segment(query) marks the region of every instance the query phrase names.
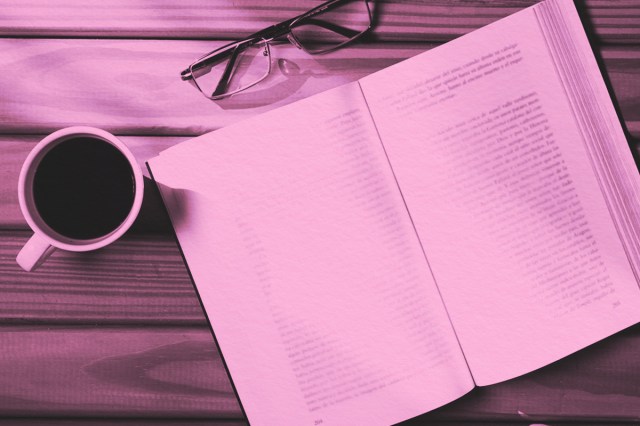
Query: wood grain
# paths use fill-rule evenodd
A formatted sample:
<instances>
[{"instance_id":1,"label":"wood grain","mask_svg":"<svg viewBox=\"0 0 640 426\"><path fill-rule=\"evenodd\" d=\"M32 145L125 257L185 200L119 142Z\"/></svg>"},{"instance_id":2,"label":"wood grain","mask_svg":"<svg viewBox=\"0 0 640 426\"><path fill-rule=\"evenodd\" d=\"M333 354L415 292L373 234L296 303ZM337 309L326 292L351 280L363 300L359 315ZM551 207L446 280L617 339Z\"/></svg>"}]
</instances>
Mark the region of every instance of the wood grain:
<instances>
[{"instance_id":1,"label":"wood grain","mask_svg":"<svg viewBox=\"0 0 640 426\"><path fill-rule=\"evenodd\" d=\"M211 336L206 328L157 328L53 327L2 327L0 331L2 337L4 354L0 359L0 414L7 416L130 416L203 418L240 417L239 408Z\"/></svg>"},{"instance_id":2,"label":"wood grain","mask_svg":"<svg viewBox=\"0 0 640 426\"><path fill-rule=\"evenodd\" d=\"M58 418L13 418L0 420L0 424L10 424L14 426L120 426L128 425L143 426L240 426L248 424L242 420L226 419L151 419L129 418L113 418L109 419L99 418L62 419ZM420 418L410 422L401 423L402 426L415 426L419 425L438 426L472 426L531 426L531 421L502 421L498 423L492 420L486 421L475 420L471 423L467 421L454 421L446 420L434 422L432 419L424 420ZM598 423L598 426L625 426L629 423L603 421ZM553 426L580 426L570 421L564 422L558 421L553 423Z\"/></svg>"},{"instance_id":3,"label":"wood grain","mask_svg":"<svg viewBox=\"0 0 640 426\"><path fill-rule=\"evenodd\" d=\"M200 55L220 45L220 41L215 42L162 40L62 40L40 39L0 39L0 72L9 73L12 79L0 79L0 133L43 134L58 128L76 124L94 125L122 135L197 135L359 78L419 53L434 45L404 46L369 45L351 49L343 49L328 55L311 56L287 44L272 48L273 70L269 79L256 88L256 92L240 94L224 102L211 102L179 77L180 71Z\"/></svg>"},{"instance_id":4,"label":"wood grain","mask_svg":"<svg viewBox=\"0 0 640 426\"><path fill-rule=\"evenodd\" d=\"M152 419L130 418L90 418L86 417L71 419L49 418L14 418L0 420L0 424L9 424L13 426L121 426L129 425L140 426L237 426L248 425L243 420L227 419ZM416 426L420 425L437 426L521 426L532 426L531 421L487 421L475 420L471 423L467 421L453 421L449 420L435 421L431 419L424 420L420 418L412 421L400 423L404 426ZM600 421L597 426L625 426L630 423ZM552 426L582 426L570 421L554 421Z\"/></svg>"},{"instance_id":5,"label":"wood grain","mask_svg":"<svg viewBox=\"0 0 640 426\"><path fill-rule=\"evenodd\" d=\"M26 273L20 269L15 260L17 253L30 236L30 232L16 232L2 231L0 237L0 324L112 324L155 325L162 324L207 326L205 319L176 244L171 237L140 236L136 237L126 236L108 247L94 252L81 254L57 251L36 272Z\"/></svg>"},{"instance_id":6,"label":"wood grain","mask_svg":"<svg viewBox=\"0 0 640 426\"><path fill-rule=\"evenodd\" d=\"M231 39L241 37L301 13L320 3L316 1L295 2L290 0L279 0L268 2L257 0L228 1L224 0L167 2L160 0L144 1L112 0L107 3L100 0L68 0L52 2L45 0L1 0L0 5L0 35L9 36L85 37L182 38ZM425 1L394 0L377 2L378 21L374 34L376 41L446 41L501 18L533 4L537 0L501 0L488 2L483 0L447 0ZM593 24L593 33L598 40L609 43L640 43L639 1L635 0L578 0L577 4Z\"/></svg>"},{"instance_id":7,"label":"wood grain","mask_svg":"<svg viewBox=\"0 0 640 426\"><path fill-rule=\"evenodd\" d=\"M174 418L240 418L240 412L211 336L206 328L187 328L156 327L146 328L72 327L6 327L0 327L4 351L0 364L0 414L7 416L36 417L89 416ZM605 341L539 371L499 385L476 389L468 395L445 407L420 417L413 424L436 420L500 419L506 421L528 421L532 422L574 419L637 421L640 417L640 361L636 355L640 350L640 332L637 328ZM265 384L264 393L268 395L269 389Z\"/></svg>"},{"instance_id":8,"label":"wood grain","mask_svg":"<svg viewBox=\"0 0 640 426\"><path fill-rule=\"evenodd\" d=\"M197 135L357 79L424 51L434 45L396 45L376 44L343 49L328 55L310 56L289 45L277 46L273 49L274 71L270 80L256 87L256 92L240 94L224 102L211 102L179 78L180 70L202 53L220 44L216 42L137 40L94 40L0 39L0 74L12 77L0 79L0 134L45 134L65 126L82 124L100 127L121 135ZM640 47L617 48L605 47L601 53L616 96L629 130L636 135L640 134Z\"/></svg>"},{"instance_id":9,"label":"wood grain","mask_svg":"<svg viewBox=\"0 0 640 426\"><path fill-rule=\"evenodd\" d=\"M57 418L53 417L37 418L21 418L17 417L0 419L0 424L9 424L13 426L125 426L129 425L138 426L246 426L247 422L237 419L216 419L212 418L204 419L169 419L165 418L159 419L146 419L137 417L127 418L106 418L103 416L99 418L92 417L72 418ZM528 426L531 424L522 422L522 423L501 424L501 426ZM447 423L447 426L461 426L459 425ZM605 424L601 426L615 426ZM565 426L561 424L553 426Z\"/></svg>"}]
</instances>

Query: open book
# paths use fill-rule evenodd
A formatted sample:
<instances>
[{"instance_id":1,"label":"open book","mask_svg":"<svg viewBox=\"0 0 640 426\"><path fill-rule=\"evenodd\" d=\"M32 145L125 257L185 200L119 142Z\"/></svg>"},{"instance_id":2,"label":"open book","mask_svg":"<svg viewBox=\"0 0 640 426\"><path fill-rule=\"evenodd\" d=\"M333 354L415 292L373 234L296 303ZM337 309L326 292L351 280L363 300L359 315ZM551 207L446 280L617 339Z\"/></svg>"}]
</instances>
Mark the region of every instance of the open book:
<instances>
[{"instance_id":1,"label":"open book","mask_svg":"<svg viewBox=\"0 0 640 426\"><path fill-rule=\"evenodd\" d=\"M572 1L550 0L524 10L449 43L354 82L177 145L149 161L148 166L158 184L187 263L248 419L253 425L388 424L411 418L460 397L477 385L488 385L530 372L640 321L639 252L640 186L636 166Z\"/></svg>"}]
</instances>

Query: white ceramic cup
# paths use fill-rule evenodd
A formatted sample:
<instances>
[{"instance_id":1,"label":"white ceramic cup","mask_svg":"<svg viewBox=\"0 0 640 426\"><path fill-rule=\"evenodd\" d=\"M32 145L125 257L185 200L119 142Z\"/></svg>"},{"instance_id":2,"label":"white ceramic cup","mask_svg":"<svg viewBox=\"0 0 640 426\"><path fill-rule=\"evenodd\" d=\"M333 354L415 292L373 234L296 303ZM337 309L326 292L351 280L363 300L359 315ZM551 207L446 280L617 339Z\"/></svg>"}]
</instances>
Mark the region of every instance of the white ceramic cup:
<instances>
[{"instance_id":1,"label":"white ceramic cup","mask_svg":"<svg viewBox=\"0 0 640 426\"><path fill-rule=\"evenodd\" d=\"M98 249L112 243L125 233L134 222L141 208L144 190L144 182L142 172L134 156L124 143L113 135L103 130L91 127L77 126L62 129L50 134L37 144L29 154L22 167L19 177L18 190L19 202L22 213L34 234L27 242L17 256L17 263L26 271L34 270L57 248L70 251L81 252ZM126 158L130 164L133 175L135 187L134 200L129 213L121 224L106 235L87 240L77 240L60 234L49 227L40 215L34 202L33 185L35 173L41 161L50 150L58 144L66 140L79 137L88 137L100 139L110 144L119 150Z\"/></svg>"}]
</instances>

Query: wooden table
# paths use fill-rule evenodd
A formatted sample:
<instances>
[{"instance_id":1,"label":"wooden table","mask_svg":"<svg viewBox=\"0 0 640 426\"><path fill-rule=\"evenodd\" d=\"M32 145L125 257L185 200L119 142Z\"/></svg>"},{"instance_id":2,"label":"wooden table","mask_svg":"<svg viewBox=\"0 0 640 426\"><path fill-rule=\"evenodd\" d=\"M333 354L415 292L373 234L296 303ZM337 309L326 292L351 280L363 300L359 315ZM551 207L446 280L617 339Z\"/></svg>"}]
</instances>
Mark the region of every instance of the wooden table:
<instances>
[{"instance_id":1,"label":"wooden table","mask_svg":"<svg viewBox=\"0 0 640 426\"><path fill-rule=\"evenodd\" d=\"M259 100L222 106L207 100L178 78L180 70L195 58L223 43L303 12L318 2L247 0L185 0L175 1L153 0L0 0L0 240L0 415L14 424L115 424L124 419L136 424L242 424L241 414L157 196L148 190L140 218L130 233L108 248L85 254L57 252L35 273L21 272L14 258L31 233L19 211L16 189L19 169L29 150L46 134L68 125L90 125L107 129L128 143L141 163L168 147L190 137L356 79L530 5L532 0L413 0L393 0L379 4L376 37L331 55L310 57L291 47L277 47L276 56L287 60L293 70L275 90L264 91ZM595 421L599 423L640 422L640 327L632 328L541 370L503 384L479 389L446 407L416 419L410 425L437 421L521 424ZM588 24L588 31L602 62L633 141L640 135L640 0L586 0L578 3Z\"/></svg>"}]
</instances>

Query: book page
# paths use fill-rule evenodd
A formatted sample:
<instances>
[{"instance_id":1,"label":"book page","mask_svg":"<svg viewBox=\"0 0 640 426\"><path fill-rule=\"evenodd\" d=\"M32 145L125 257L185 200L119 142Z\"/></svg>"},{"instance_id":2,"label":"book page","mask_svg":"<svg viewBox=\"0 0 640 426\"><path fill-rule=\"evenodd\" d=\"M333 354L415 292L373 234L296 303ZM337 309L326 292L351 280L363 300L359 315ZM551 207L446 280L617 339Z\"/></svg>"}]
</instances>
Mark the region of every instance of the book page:
<instances>
[{"instance_id":1,"label":"book page","mask_svg":"<svg viewBox=\"0 0 640 426\"><path fill-rule=\"evenodd\" d=\"M463 395L474 386L469 372L357 84L350 84L209 134L172 148L148 163L159 184L188 265L251 425L296 424L300 425L391 424L431 410Z\"/></svg>"},{"instance_id":2,"label":"book page","mask_svg":"<svg viewBox=\"0 0 640 426\"><path fill-rule=\"evenodd\" d=\"M419 56L362 79L361 85L381 138L476 383L482 386L511 378L543 366L629 326L640 320L640 292L585 150L585 146L537 22L534 10L530 8Z\"/></svg>"}]
</instances>

